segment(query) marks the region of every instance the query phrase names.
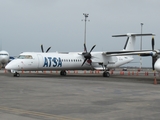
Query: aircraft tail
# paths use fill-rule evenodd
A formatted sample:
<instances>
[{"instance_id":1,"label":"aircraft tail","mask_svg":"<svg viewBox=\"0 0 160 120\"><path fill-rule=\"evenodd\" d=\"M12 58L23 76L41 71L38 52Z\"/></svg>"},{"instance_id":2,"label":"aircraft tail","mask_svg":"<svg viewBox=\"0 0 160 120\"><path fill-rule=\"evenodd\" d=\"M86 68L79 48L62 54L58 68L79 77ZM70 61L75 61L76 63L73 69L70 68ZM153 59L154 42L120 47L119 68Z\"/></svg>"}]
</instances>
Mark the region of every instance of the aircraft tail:
<instances>
[{"instance_id":1,"label":"aircraft tail","mask_svg":"<svg viewBox=\"0 0 160 120\"><path fill-rule=\"evenodd\" d=\"M136 36L154 36L154 34L150 33L144 34L140 34L130 33L126 33L128 34L118 35L114 35L111 37L127 37L127 39L125 45L123 49L125 51L133 51L135 47Z\"/></svg>"}]
</instances>

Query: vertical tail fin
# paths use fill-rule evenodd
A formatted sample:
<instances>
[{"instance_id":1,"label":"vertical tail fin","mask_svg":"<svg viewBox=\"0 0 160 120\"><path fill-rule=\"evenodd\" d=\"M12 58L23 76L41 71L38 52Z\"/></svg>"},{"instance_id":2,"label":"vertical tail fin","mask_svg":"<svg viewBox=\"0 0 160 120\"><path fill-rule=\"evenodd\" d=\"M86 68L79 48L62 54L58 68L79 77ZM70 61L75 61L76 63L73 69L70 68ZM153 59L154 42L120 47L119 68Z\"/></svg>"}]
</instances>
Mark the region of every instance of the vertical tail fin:
<instances>
[{"instance_id":1,"label":"vertical tail fin","mask_svg":"<svg viewBox=\"0 0 160 120\"><path fill-rule=\"evenodd\" d=\"M128 34L118 35L114 35L111 37L127 37L127 39L123 50L128 51L133 51L135 47L136 36L151 36L155 35L151 33L144 34L140 34L130 33L126 33Z\"/></svg>"},{"instance_id":2,"label":"vertical tail fin","mask_svg":"<svg viewBox=\"0 0 160 120\"><path fill-rule=\"evenodd\" d=\"M135 36L131 36L127 38L125 45L123 50L129 51L133 51L135 47L135 39L136 41Z\"/></svg>"}]
</instances>

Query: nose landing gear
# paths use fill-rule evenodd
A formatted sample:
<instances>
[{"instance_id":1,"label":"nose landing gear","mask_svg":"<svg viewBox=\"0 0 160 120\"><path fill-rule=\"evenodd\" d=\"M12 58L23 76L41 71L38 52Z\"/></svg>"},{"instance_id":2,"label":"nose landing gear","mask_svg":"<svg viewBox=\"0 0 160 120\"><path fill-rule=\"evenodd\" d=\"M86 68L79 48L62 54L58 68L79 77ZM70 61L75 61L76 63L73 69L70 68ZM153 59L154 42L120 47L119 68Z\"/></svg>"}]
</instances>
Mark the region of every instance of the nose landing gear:
<instances>
[{"instance_id":1,"label":"nose landing gear","mask_svg":"<svg viewBox=\"0 0 160 120\"><path fill-rule=\"evenodd\" d=\"M21 75L17 72L16 72L12 75L15 77L19 77Z\"/></svg>"}]
</instances>

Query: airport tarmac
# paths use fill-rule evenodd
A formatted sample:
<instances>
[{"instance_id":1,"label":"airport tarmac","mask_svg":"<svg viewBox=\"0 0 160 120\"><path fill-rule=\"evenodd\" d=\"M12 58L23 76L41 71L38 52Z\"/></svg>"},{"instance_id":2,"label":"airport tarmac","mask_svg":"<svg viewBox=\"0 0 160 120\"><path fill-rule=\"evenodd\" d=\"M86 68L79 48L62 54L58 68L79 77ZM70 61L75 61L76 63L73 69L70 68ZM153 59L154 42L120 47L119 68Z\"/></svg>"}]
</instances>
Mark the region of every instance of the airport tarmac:
<instances>
[{"instance_id":1,"label":"airport tarmac","mask_svg":"<svg viewBox=\"0 0 160 120\"><path fill-rule=\"evenodd\" d=\"M142 75L136 76L137 75L131 76L115 74L108 78L103 77L101 74L70 74L66 76L61 76L58 74L31 73L33 74L27 73L21 74L21 77L13 77L12 74L0 72L0 120L159 120L160 116L160 104L159 106L160 98L160 84L154 85L154 76L144 76ZM157 78L157 82L159 83L159 78Z\"/></svg>"}]
</instances>

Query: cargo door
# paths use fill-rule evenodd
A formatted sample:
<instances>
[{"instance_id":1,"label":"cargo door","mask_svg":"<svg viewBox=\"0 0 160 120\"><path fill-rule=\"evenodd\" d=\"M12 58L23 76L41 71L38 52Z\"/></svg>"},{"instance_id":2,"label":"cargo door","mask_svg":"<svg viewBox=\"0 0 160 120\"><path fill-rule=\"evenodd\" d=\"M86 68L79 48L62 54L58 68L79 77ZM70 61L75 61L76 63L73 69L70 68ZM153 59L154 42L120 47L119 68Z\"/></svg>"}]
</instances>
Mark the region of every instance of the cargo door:
<instances>
[{"instance_id":1,"label":"cargo door","mask_svg":"<svg viewBox=\"0 0 160 120\"><path fill-rule=\"evenodd\" d=\"M40 54L36 55L38 56L38 68L42 68L43 66L43 56Z\"/></svg>"}]
</instances>

